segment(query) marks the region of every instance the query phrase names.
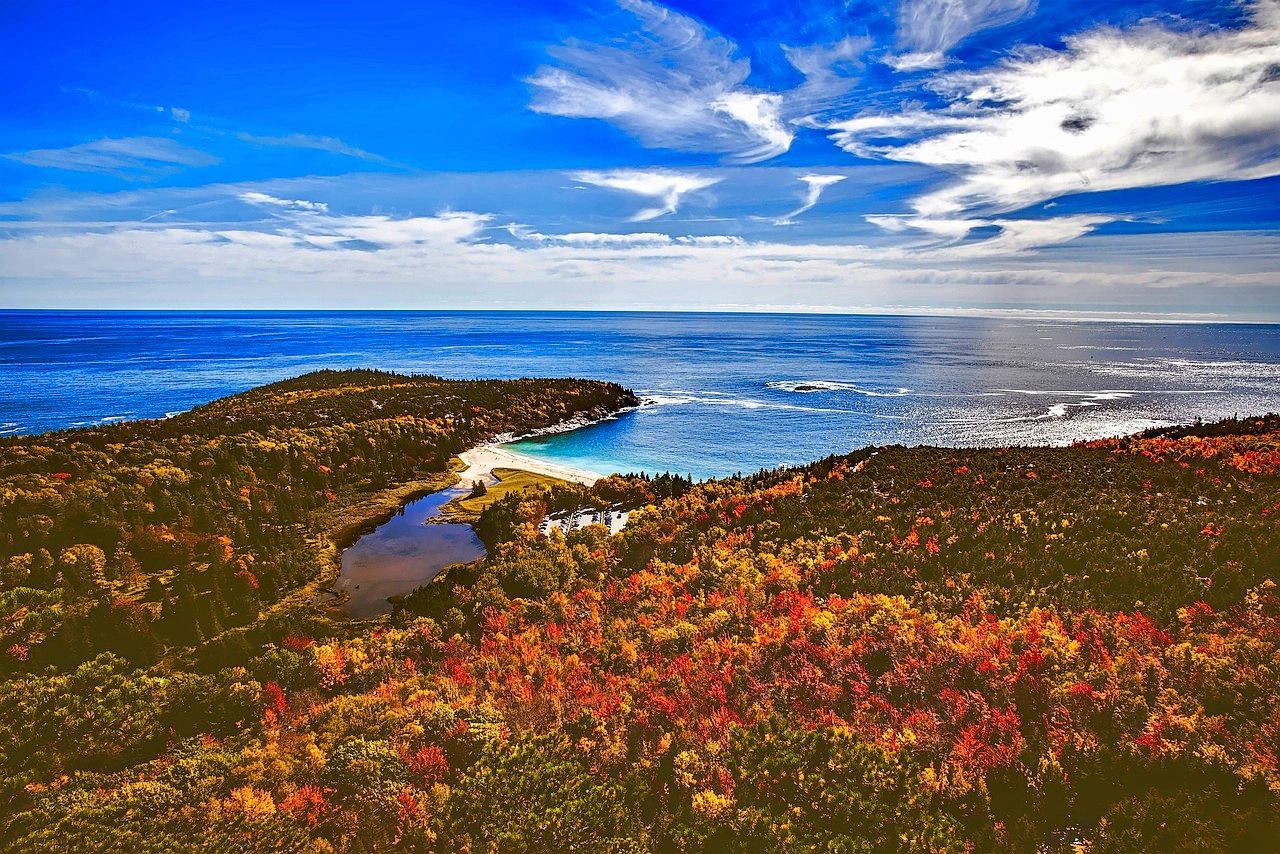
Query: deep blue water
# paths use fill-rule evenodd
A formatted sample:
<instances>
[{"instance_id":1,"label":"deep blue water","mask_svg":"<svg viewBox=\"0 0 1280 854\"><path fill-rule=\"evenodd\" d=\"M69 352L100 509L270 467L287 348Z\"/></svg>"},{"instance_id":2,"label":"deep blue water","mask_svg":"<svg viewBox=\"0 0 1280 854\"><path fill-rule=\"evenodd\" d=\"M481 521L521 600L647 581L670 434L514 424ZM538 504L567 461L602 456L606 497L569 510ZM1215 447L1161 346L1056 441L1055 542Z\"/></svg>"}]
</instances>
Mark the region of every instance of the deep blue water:
<instances>
[{"instance_id":1,"label":"deep blue water","mask_svg":"<svg viewBox=\"0 0 1280 854\"><path fill-rule=\"evenodd\" d=\"M519 450L598 471L670 470L702 477L800 462L870 444L1060 443L1170 423L1280 410L1280 325L1172 325L929 317L611 313L156 313L0 312L0 433L32 432L132 418L165 416L211 399L317 368L368 367L460 377L575 376L617 380L654 402L619 419L572 433L519 443Z\"/></svg>"}]
</instances>

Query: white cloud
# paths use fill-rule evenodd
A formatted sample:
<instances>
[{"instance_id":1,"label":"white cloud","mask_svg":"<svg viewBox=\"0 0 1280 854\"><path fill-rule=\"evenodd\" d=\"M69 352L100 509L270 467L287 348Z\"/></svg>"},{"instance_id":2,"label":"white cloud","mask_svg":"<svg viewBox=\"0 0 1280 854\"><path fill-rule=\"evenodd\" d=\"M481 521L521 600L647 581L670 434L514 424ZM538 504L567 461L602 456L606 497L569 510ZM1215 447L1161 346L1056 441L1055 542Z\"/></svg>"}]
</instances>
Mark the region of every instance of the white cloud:
<instances>
[{"instance_id":1,"label":"white cloud","mask_svg":"<svg viewBox=\"0 0 1280 854\"><path fill-rule=\"evenodd\" d=\"M1035 0L900 0L898 11L898 41L907 52L890 58L888 62L899 70L904 71L935 67L944 63L947 51L973 33L981 30L1013 22L1033 11L1035 7Z\"/></svg>"},{"instance_id":2,"label":"white cloud","mask_svg":"<svg viewBox=\"0 0 1280 854\"><path fill-rule=\"evenodd\" d=\"M182 144L165 137L125 137L121 138L107 138L57 149L41 149L5 154L4 157L32 166L65 170L104 173L131 179L142 179L170 173L181 167L200 167L220 163L220 158Z\"/></svg>"},{"instance_id":3,"label":"white cloud","mask_svg":"<svg viewBox=\"0 0 1280 854\"><path fill-rule=\"evenodd\" d=\"M511 226L507 229L518 239L546 244L588 247L617 247L671 244L673 238L665 233L647 232L617 233L578 232L558 234L546 234L516 226Z\"/></svg>"},{"instance_id":4,"label":"white cloud","mask_svg":"<svg viewBox=\"0 0 1280 854\"><path fill-rule=\"evenodd\" d=\"M191 117L191 113L189 110L174 106L170 108L170 112L173 119L181 123L188 123Z\"/></svg>"},{"instance_id":5,"label":"white cloud","mask_svg":"<svg viewBox=\"0 0 1280 854\"><path fill-rule=\"evenodd\" d=\"M265 193L254 191L239 193L238 198L242 201L252 204L286 208L297 210L323 212L328 210L328 204L299 199L283 199Z\"/></svg>"},{"instance_id":6,"label":"white cloud","mask_svg":"<svg viewBox=\"0 0 1280 854\"><path fill-rule=\"evenodd\" d=\"M278 219L270 226L275 234L296 245L328 249L382 250L400 247L465 243L478 239L491 217L485 214L449 211L432 216L393 217L382 215L348 215L331 213L327 203L301 199L287 199L256 191L245 191L235 196L242 201L275 210ZM215 233L222 237L241 234L240 230L220 230ZM239 237L235 237L236 242L245 242Z\"/></svg>"},{"instance_id":7,"label":"white cloud","mask_svg":"<svg viewBox=\"0 0 1280 854\"><path fill-rule=\"evenodd\" d=\"M306 223L281 223L271 230L194 226L33 235L0 240L0 293L8 305L179 305L219 307L562 307L857 306L1000 304L1026 307L1159 305L1167 311L1226 310L1254 301L1257 310L1275 315L1273 263L1279 251L1274 236L1216 234L1196 235L1198 265L1206 249L1223 261L1209 270L1186 267L1175 253L1165 258L1171 241L1144 235L1142 254L1119 262L1090 261L1085 249L1071 265L961 255L955 252L899 253L847 245L755 243L717 235L626 245L581 241L520 246L476 240L490 218L481 214L461 213L445 217L389 218L318 215ZM1247 265L1237 263L1240 255L1270 259Z\"/></svg>"},{"instance_id":8,"label":"white cloud","mask_svg":"<svg viewBox=\"0 0 1280 854\"><path fill-rule=\"evenodd\" d=\"M68 195L0 205L0 303L12 306L225 307L555 307L942 306L973 305L1113 307L1155 306L1156 311L1217 311L1254 319L1277 318L1280 237L1265 233L1084 235L1097 221L1066 218L1019 220L1011 216L894 217L892 231L854 219L844 237L806 222L783 232L751 219L722 224L680 216L606 233L590 225L600 220L598 191L562 194L583 204L575 213L542 197L559 193L564 173L490 176L506 193L433 216L372 214L386 208L439 210L449 197L429 177L383 174ZM774 203L801 187L802 170L753 168L706 170L725 182L716 188L717 205ZM515 225L512 206L523 193L532 197ZM842 195L849 204L863 188L861 181ZM866 167L893 172L911 167ZM687 196L680 211L693 212Z\"/></svg>"},{"instance_id":9,"label":"white cloud","mask_svg":"<svg viewBox=\"0 0 1280 854\"><path fill-rule=\"evenodd\" d=\"M1280 174L1280 82L1271 79L1280 60L1280 0L1254 0L1251 21L1241 29L1196 31L1145 24L1129 30L1096 29L1068 39L1063 50L1029 49L987 69L939 75L930 84L947 102L937 109L915 108L895 114L867 114L830 125L836 143L853 154L927 165L953 173L958 179L910 201L916 215L904 218L874 217L869 220L892 230L916 229L957 241L979 226L999 226L999 235L986 251L1004 252L1063 242L1115 218L1089 215L1029 220L989 218L1069 195L1206 181L1247 180Z\"/></svg>"},{"instance_id":10,"label":"white cloud","mask_svg":"<svg viewBox=\"0 0 1280 854\"><path fill-rule=\"evenodd\" d=\"M738 236L718 235L706 235L704 236L682 236L675 238L676 242L685 245L704 247L720 247L743 246L748 243Z\"/></svg>"},{"instance_id":11,"label":"white cloud","mask_svg":"<svg viewBox=\"0 0 1280 854\"><path fill-rule=\"evenodd\" d=\"M1029 50L986 70L941 75L932 83L950 104L939 110L918 109L898 114L869 114L831 125L836 142L851 153L935 166L959 175L958 181L913 201L917 213L928 218L952 216L977 208L1010 211L1070 194L1219 180L1244 180L1280 174L1280 81L1270 80L1280 60L1280 1L1255 0L1252 23L1240 29L1202 32L1176 30L1148 24L1130 30L1098 29L1069 39L1064 50Z\"/></svg>"},{"instance_id":12,"label":"white cloud","mask_svg":"<svg viewBox=\"0 0 1280 854\"><path fill-rule=\"evenodd\" d=\"M750 163L770 159L790 150L798 124L808 124L813 115L837 106L850 93L863 66L863 56L873 43L868 36L848 36L834 42L796 46L780 45L789 63L806 78L801 85L786 91L768 91L746 85L751 69L749 60L738 57L738 45L692 18L649 0L618 0L618 5L633 16L638 28L622 38L600 43L571 40L547 50L555 63L538 68L528 81L534 88L531 110L554 115L605 120L615 124L648 147L715 153L735 162Z\"/></svg>"},{"instance_id":13,"label":"white cloud","mask_svg":"<svg viewBox=\"0 0 1280 854\"><path fill-rule=\"evenodd\" d=\"M1059 229L1063 223L995 222L1005 231L995 240L962 242L929 249L744 240L732 235L601 234L586 231L550 236L506 225L521 240L513 244L484 239L495 220L490 214L463 211L405 217L335 214L321 202L249 187L208 189L273 211L271 218L173 225L134 222L68 230L57 225L14 230L0 240L0 298L12 306L41 304L257 307L697 307L771 305L842 307L1000 304L1018 306L1150 304L1158 291L1160 307L1174 312L1202 306L1275 314L1275 267L1280 251L1275 235L1212 234L1090 238L1091 246L1057 247L1049 260L1021 252L1020 244L1042 245L1067 235L1026 234L1026 229ZM936 228L960 230L949 218ZM922 228L920 223L902 223L902 230Z\"/></svg>"},{"instance_id":14,"label":"white cloud","mask_svg":"<svg viewBox=\"0 0 1280 854\"><path fill-rule=\"evenodd\" d=\"M791 144L795 133L784 124L782 117L783 96L777 94L739 91L731 91L718 98L710 105L716 114L726 116L750 130L753 137L761 141L759 146L737 155L738 159L749 161L764 159L786 152Z\"/></svg>"},{"instance_id":15,"label":"white cloud","mask_svg":"<svg viewBox=\"0 0 1280 854\"><path fill-rule=\"evenodd\" d=\"M451 245L471 242L478 238L486 224L493 218L489 215L470 212L446 212L438 215L402 218L398 219L385 216L356 216L336 217L323 228L304 234L305 239L323 246L328 238L335 237L381 248L390 248L428 245Z\"/></svg>"},{"instance_id":16,"label":"white cloud","mask_svg":"<svg viewBox=\"0 0 1280 854\"><path fill-rule=\"evenodd\" d=\"M538 68L528 81L535 89L532 110L567 117L604 119L619 126L646 146L718 153L740 162L754 162L775 156L789 149L793 135L781 113L782 99L775 94L756 91L744 85L750 71L750 61L737 57L737 45L691 18L648 0L619 0L619 6L635 18L639 28L619 43L592 43L573 40L547 50L556 63Z\"/></svg>"},{"instance_id":17,"label":"white cloud","mask_svg":"<svg viewBox=\"0 0 1280 854\"><path fill-rule=\"evenodd\" d=\"M579 232L556 234L546 234L518 226L507 226L508 231L519 239L544 245L601 249L628 249L662 247L675 245L701 247L723 247L748 245L741 237L728 235L688 235L674 236L658 232L609 233Z\"/></svg>"},{"instance_id":18,"label":"white cloud","mask_svg":"<svg viewBox=\"0 0 1280 854\"><path fill-rule=\"evenodd\" d=\"M1091 232L1099 226L1114 221L1115 217L1104 215L1087 214L1037 219L968 219L878 215L868 216L867 221L893 232L920 231L940 239L951 248L944 250L950 258L997 257L1014 255L1041 247L1067 243ZM996 236L961 244L975 229L997 228Z\"/></svg>"},{"instance_id":19,"label":"white cloud","mask_svg":"<svg viewBox=\"0 0 1280 854\"><path fill-rule=\"evenodd\" d=\"M626 192L660 200L661 206L642 210L631 217L632 221L648 221L677 211L682 199L686 194L710 187L719 182L720 178L696 174L657 170L615 170L606 172L583 171L572 175L574 180L600 187Z\"/></svg>"},{"instance_id":20,"label":"white cloud","mask_svg":"<svg viewBox=\"0 0 1280 854\"><path fill-rule=\"evenodd\" d=\"M833 174L812 174L801 176L800 180L807 185L807 191L803 202L799 207L773 222L777 225L789 225L794 224L795 218L813 208L817 203L826 188L847 179L845 175Z\"/></svg>"},{"instance_id":21,"label":"white cloud","mask_svg":"<svg viewBox=\"0 0 1280 854\"><path fill-rule=\"evenodd\" d=\"M249 247L281 250L296 244L296 238L289 235L242 229L224 229L211 232L213 237L227 242Z\"/></svg>"}]
</instances>

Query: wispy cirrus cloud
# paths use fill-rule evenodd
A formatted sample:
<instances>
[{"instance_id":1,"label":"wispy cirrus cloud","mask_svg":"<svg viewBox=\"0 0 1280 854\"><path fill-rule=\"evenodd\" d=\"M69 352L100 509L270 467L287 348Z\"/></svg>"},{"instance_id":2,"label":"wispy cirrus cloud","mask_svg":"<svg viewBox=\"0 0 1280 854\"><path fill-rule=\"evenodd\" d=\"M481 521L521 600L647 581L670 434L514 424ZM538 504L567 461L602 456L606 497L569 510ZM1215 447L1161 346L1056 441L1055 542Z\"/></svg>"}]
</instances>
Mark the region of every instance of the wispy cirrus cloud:
<instances>
[{"instance_id":1,"label":"wispy cirrus cloud","mask_svg":"<svg viewBox=\"0 0 1280 854\"><path fill-rule=\"evenodd\" d=\"M258 134L236 129L234 122L201 114L199 123L192 124L193 113L190 109L174 105L169 106L150 104L110 97L96 90L79 87L63 87L63 92L82 97L93 102L131 112L142 112L169 116L173 122L191 127L192 131L213 138L230 137L249 145L262 147L311 150L378 163L387 164L387 158L349 144L337 137L302 133ZM154 137L145 139L164 139Z\"/></svg>"},{"instance_id":2,"label":"wispy cirrus cloud","mask_svg":"<svg viewBox=\"0 0 1280 854\"><path fill-rule=\"evenodd\" d=\"M1115 221L1116 217L1100 214L1084 214L1034 219L994 218L990 219L934 218L905 216L870 215L867 221L893 232L924 232L942 241L943 247L925 247L933 251L945 251L950 258L998 257L1015 255L1043 247L1064 244L1090 233L1099 226ZM980 229L994 229L994 236L963 243L971 234Z\"/></svg>"},{"instance_id":3,"label":"wispy cirrus cloud","mask_svg":"<svg viewBox=\"0 0 1280 854\"><path fill-rule=\"evenodd\" d=\"M325 212L329 209L326 203L300 199L289 199L281 198L265 193L257 191L249 191L238 194L239 200L255 205L299 211Z\"/></svg>"},{"instance_id":4,"label":"wispy cirrus cloud","mask_svg":"<svg viewBox=\"0 0 1280 854\"><path fill-rule=\"evenodd\" d=\"M847 175L837 174L810 174L799 177L801 181L806 184L807 189L803 203L794 210L775 220L774 225L791 225L795 223L795 218L816 206L825 189L846 179Z\"/></svg>"},{"instance_id":5,"label":"wispy cirrus cloud","mask_svg":"<svg viewBox=\"0 0 1280 854\"><path fill-rule=\"evenodd\" d=\"M712 176L663 170L614 170L605 172L585 171L572 174L574 180L595 186L634 194L659 200L659 206L641 210L631 217L631 221L646 221L677 212L684 195L718 184L722 178Z\"/></svg>"},{"instance_id":6,"label":"wispy cirrus cloud","mask_svg":"<svg viewBox=\"0 0 1280 854\"><path fill-rule=\"evenodd\" d=\"M1011 23L1035 11L1036 0L900 0L897 19L898 42L906 51L890 58L887 62L902 71L936 67L945 62L946 52L970 35L980 30Z\"/></svg>"},{"instance_id":7,"label":"wispy cirrus cloud","mask_svg":"<svg viewBox=\"0 0 1280 854\"><path fill-rule=\"evenodd\" d=\"M220 158L165 137L123 137L119 138L106 138L61 148L38 149L4 154L5 158L32 166L72 171L105 173L134 180L141 180L169 174L183 167L200 167L220 163Z\"/></svg>"},{"instance_id":8,"label":"wispy cirrus cloud","mask_svg":"<svg viewBox=\"0 0 1280 854\"><path fill-rule=\"evenodd\" d=\"M332 213L327 203L303 199L282 198L258 191L248 191L237 194L239 200L255 206L271 209L278 214L277 223L269 230L238 228L213 230L213 235L232 242L259 246L265 239L269 245L279 241L300 246L370 250L379 250L423 245L465 243L477 238L492 217L486 214L448 211L432 216L393 217L382 215L354 215Z\"/></svg>"},{"instance_id":9,"label":"wispy cirrus cloud","mask_svg":"<svg viewBox=\"0 0 1280 854\"><path fill-rule=\"evenodd\" d=\"M1069 38L1063 50L1027 49L987 69L938 75L930 84L946 101L940 108L864 115L830 125L836 143L853 154L932 166L954 174L957 179L910 201L917 215L899 223L939 234L997 222L973 217L975 213L1007 213L1069 195L1209 181L1246 180L1280 175L1280 78L1280 0L1253 0L1249 24L1235 30L1179 29L1147 23L1128 30L1100 28Z\"/></svg>"},{"instance_id":10,"label":"wispy cirrus cloud","mask_svg":"<svg viewBox=\"0 0 1280 854\"><path fill-rule=\"evenodd\" d=\"M787 61L806 78L801 85L785 94L788 115L799 116L831 108L840 98L853 89L857 82L857 75L864 68L863 56L874 44L869 36L847 36L833 43L798 46L781 45Z\"/></svg>"},{"instance_id":11,"label":"wispy cirrus cloud","mask_svg":"<svg viewBox=\"0 0 1280 854\"><path fill-rule=\"evenodd\" d=\"M571 40L547 50L555 64L541 67L527 80L535 88L531 108L537 112L568 117L603 119L618 126L647 146L718 153L737 161L754 162L775 156L789 149L794 133L782 119L782 96L745 86L751 63L738 55L737 45L693 19L648 0L619 0L619 6L635 18L636 29L617 43L596 43Z\"/></svg>"},{"instance_id":12,"label":"wispy cirrus cloud","mask_svg":"<svg viewBox=\"0 0 1280 854\"><path fill-rule=\"evenodd\" d=\"M773 90L747 85L752 64L740 54L736 43L694 19L650 0L618 0L619 7L634 18L635 29L618 39L602 42L571 40L547 49L554 63L540 67L526 81L535 89L531 107L536 112L567 117L600 119L616 125L647 147L721 154L732 162L751 163L773 158L790 150L800 119L833 106L852 89L872 41L866 36L847 36L828 43L777 46L805 81L792 89Z\"/></svg>"},{"instance_id":13,"label":"wispy cirrus cloud","mask_svg":"<svg viewBox=\"0 0 1280 854\"><path fill-rule=\"evenodd\" d=\"M322 151L338 155L380 163L387 163L386 159L378 155L350 145L335 137L319 136L297 133L276 136L251 134L246 132L241 132L236 135L240 140L254 145Z\"/></svg>"}]
</instances>

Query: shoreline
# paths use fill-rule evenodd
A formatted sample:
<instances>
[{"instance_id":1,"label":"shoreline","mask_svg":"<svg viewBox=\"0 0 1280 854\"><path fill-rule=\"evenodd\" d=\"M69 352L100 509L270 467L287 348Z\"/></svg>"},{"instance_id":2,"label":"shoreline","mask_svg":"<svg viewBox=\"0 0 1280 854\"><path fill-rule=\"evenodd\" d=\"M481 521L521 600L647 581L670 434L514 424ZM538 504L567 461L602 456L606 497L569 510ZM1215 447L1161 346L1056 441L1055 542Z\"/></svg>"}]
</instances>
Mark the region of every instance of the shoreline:
<instances>
[{"instance_id":1,"label":"shoreline","mask_svg":"<svg viewBox=\"0 0 1280 854\"><path fill-rule=\"evenodd\" d=\"M629 412L638 410L644 402L600 414L592 413L579 415L556 424L521 434L504 433L458 454L457 458L467 467L457 472L460 483L467 485L480 479L491 485L498 480L492 471L497 468L515 469L590 486L606 475L589 469L554 463L507 449L503 446L526 438L566 433L615 419Z\"/></svg>"},{"instance_id":2,"label":"shoreline","mask_svg":"<svg viewBox=\"0 0 1280 854\"><path fill-rule=\"evenodd\" d=\"M492 470L499 468L515 469L590 486L606 475L589 469L554 463L508 449L502 446L527 438L566 433L615 419L626 413L639 409L642 404L615 410L602 415L580 415L553 425L518 435L510 433L500 434L457 455L466 467L456 472L460 483L466 485L482 479L491 486L497 479Z\"/></svg>"},{"instance_id":3,"label":"shoreline","mask_svg":"<svg viewBox=\"0 0 1280 854\"><path fill-rule=\"evenodd\" d=\"M604 476L598 472L548 462L523 454L507 450L498 441L479 445L457 455L467 467L456 474L464 487L480 479L491 485L497 479L493 472L497 468L513 469L546 476L589 486Z\"/></svg>"},{"instance_id":4,"label":"shoreline","mask_svg":"<svg viewBox=\"0 0 1280 854\"><path fill-rule=\"evenodd\" d=\"M348 594L335 588L341 574L342 554L363 536L372 532L388 521L407 504L432 494L451 489L459 489L462 498L473 481L482 480L491 486L499 480L493 469L514 469L589 486L604 476L597 472L543 461L533 457L504 449L503 444L530 437L568 432L612 419L640 407L630 406L600 415L582 415L517 436L511 433L498 434L487 441L459 453L447 469L418 480L389 488L359 500L322 526L317 535L332 566L332 573L313 580L308 597L313 604L323 607L340 609ZM437 516L443 521L451 521L449 507L455 503L456 499L444 504ZM342 611L342 620L358 620L350 615ZM321 594L331 597L326 601L318 600Z\"/></svg>"}]
</instances>

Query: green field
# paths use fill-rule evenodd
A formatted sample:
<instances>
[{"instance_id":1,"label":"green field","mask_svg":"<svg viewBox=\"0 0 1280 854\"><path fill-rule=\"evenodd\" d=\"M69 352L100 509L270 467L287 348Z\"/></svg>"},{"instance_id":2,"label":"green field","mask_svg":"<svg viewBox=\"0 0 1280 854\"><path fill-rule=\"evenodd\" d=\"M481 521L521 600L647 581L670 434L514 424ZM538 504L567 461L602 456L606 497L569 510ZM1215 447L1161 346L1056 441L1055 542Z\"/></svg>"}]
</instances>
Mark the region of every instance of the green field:
<instances>
[{"instance_id":1,"label":"green field","mask_svg":"<svg viewBox=\"0 0 1280 854\"><path fill-rule=\"evenodd\" d=\"M482 513L492 505L507 495L545 488L572 486L568 481L543 474L517 469L500 467L493 470L494 476L498 478L498 483L488 486L484 495L464 497L453 501L446 505L443 511L453 522L476 522Z\"/></svg>"}]
</instances>

